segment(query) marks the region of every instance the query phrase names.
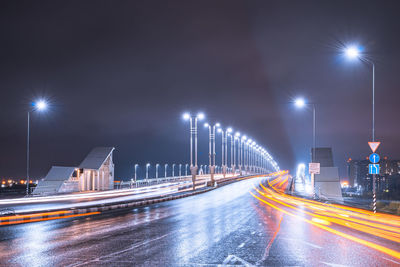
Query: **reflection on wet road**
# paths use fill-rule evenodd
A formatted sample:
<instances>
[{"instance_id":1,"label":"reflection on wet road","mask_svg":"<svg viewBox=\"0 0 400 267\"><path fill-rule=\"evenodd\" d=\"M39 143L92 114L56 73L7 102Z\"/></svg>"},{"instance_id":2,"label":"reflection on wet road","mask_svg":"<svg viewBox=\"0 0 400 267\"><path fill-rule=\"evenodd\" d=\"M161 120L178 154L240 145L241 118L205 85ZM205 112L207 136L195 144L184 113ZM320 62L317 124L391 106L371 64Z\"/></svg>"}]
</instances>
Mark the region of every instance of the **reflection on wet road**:
<instances>
[{"instance_id":1,"label":"reflection on wet road","mask_svg":"<svg viewBox=\"0 0 400 267\"><path fill-rule=\"evenodd\" d=\"M134 265L151 266L240 265L295 266L388 266L400 264L399 231L400 222L399 217L379 214L373 217L369 212L335 205L329 205L287 196L280 191L288 181L287 175L269 179L259 178L240 181L203 194L119 213L110 213L84 218L74 218L0 227L0 256L1 266L130 266Z\"/></svg>"}]
</instances>

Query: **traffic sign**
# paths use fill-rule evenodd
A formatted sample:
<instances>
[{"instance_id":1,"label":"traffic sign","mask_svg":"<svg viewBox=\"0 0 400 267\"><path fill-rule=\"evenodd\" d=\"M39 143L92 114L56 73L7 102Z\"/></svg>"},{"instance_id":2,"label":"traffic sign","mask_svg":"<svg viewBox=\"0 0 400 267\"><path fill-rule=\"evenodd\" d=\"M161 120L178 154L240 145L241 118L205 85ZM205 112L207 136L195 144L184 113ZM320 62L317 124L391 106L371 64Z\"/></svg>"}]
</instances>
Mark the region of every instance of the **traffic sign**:
<instances>
[{"instance_id":1,"label":"traffic sign","mask_svg":"<svg viewBox=\"0 0 400 267\"><path fill-rule=\"evenodd\" d=\"M373 153L375 153L375 152L379 146L380 144L380 142L368 142L369 145Z\"/></svg>"},{"instance_id":2,"label":"traffic sign","mask_svg":"<svg viewBox=\"0 0 400 267\"><path fill-rule=\"evenodd\" d=\"M374 153L370 155L369 158L370 162L374 164L378 163L380 160L380 156L376 153Z\"/></svg>"},{"instance_id":3,"label":"traffic sign","mask_svg":"<svg viewBox=\"0 0 400 267\"><path fill-rule=\"evenodd\" d=\"M320 174L320 163L309 163L309 174Z\"/></svg>"},{"instance_id":4,"label":"traffic sign","mask_svg":"<svg viewBox=\"0 0 400 267\"><path fill-rule=\"evenodd\" d=\"M369 174L379 174L380 168L379 164L369 164Z\"/></svg>"}]
</instances>

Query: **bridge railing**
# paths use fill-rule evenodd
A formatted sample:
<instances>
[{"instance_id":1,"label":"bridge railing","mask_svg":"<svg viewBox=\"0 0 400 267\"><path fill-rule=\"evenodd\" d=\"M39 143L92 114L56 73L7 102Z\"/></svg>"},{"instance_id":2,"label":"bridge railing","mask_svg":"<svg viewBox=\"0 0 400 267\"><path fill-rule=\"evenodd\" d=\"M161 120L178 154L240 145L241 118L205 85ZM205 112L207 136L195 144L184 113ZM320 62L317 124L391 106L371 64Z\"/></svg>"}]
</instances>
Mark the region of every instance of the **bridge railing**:
<instances>
[{"instance_id":1,"label":"bridge railing","mask_svg":"<svg viewBox=\"0 0 400 267\"><path fill-rule=\"evenodd\" d=\"M176 182L192 182L192 176L176 176L172 177L163 177L157 178L141 179L136 181L136 182L132 180L130 181L122 181L116 185L116 189L120 189L137 188L155 185L160 184ZM201 178L206 180L209 181L210 175L208 174L205 174L201 175L197 175L197 180ZM218 180L223 178L223 174L215 174L215 178L218 182ZM235 176L231 173L227 173L225 177L230 177Z\"/></svg>"}]
</instances>

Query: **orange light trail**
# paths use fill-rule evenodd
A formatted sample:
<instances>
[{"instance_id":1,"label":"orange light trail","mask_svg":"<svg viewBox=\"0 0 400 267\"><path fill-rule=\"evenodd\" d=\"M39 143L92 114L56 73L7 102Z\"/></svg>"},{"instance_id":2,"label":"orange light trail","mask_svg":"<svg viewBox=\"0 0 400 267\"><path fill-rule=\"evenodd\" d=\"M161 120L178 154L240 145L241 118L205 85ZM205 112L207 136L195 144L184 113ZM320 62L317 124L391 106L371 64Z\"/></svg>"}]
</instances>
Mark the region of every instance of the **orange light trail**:
<instances>
[{"instance_id":1,"label":"orange light trail","mask_svg":"<svg viewBox=\"0 0 400 267\"><path fill-rule=\"evenodd\" d=\"M271 179L272 181L267 180L268 185L272 188L266 188L260 181L260 185L263 191L261 191L254 186L255 191L261 196L254 195L256 193L250 192L251 195L262 202L279 211L306 222L332 233L374 249L396 258L400 260L400 252L364 239L343 232L332 228L336 226L343 227L370 235L379 238L389 240L396 243L400 243L400 218L396 216L379 213L375 214L372 212L342 205L321 203L317 201L300 198L285 194L284 191L287 186L289 177L283 178L283 174L279 174L276 178ZM311 217L309 219L299 214L299 212ZM272 203L283 205L281 208ZM285 206L294 212L284 209Z\"/></svg>"}]
</instances>

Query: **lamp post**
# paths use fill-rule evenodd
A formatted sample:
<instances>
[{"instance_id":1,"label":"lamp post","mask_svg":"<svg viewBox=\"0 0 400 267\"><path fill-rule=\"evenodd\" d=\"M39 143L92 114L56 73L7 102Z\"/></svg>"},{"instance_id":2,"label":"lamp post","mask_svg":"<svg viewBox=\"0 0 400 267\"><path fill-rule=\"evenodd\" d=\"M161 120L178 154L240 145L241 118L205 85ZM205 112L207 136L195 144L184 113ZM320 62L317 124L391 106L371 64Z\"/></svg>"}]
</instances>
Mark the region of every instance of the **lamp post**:
<instances>
[{"instance_id":1,"label":"lamp post","mask_svg":"<svg viewBox=\"0 0 400 267\"><path fill-rule=\"evenodd\" d=\"M149 171L150 163L147 163L146 166L146 182L148 182L149 175Z\"/></svg>"},{"instance_id":2,"label":"lamp post","mask_svg":"<svg viewBox=\"0 0 400 267\"><path fill-rule=\"evenodd\" d=\"M156 179L158 179L158 171L160 164L157 163L156 166Z\"/></svg>"},{"instance_id":3,"label":"lamp post","mask_svg":"<svg viewBox=\"0 0 400 267\"><path fill-rule=\"evenodd\" d=\"M168 164L165 164L164 167L164 174L165 172L164 177L166 178L167 176L167 172Z\"/></svg>"},{"instance_id":4,"label":"lamp post","mask_svg":"<svg viewBox=\"0 0 400 267\"><path fill-rule=\"evenodd\" d=\"M195 116L190 115L189 113L185 113L183 116L184 119L190 121L190 168L192 176L193 190L195 190L195 185L197 172L198 168L197 161L197 124L198 120L202 120L205 117L203 113L200 113ZM193 144L193 140L194 138L194 142Z\"/></svg>"},{"instance_id":5,"label":"lamp post","mask_svg":"<svg viewBox=\"0 0 400 267\"><path fill-rule=\"evenodd\" d=\"M225 179L227 168L227 134L233 131L231 130L233 129L229 128L224 131L221 127L220 129L219 127L218 132L221 133L222 141L222 151L221 155L222 159L222 163L221 165L223 176Z\"/></svg>"},{"instance_id":6,"label":"lamp post","mask_svg":"<svg viewBox=\"0 0 400 267\"><path fill-rule=\"evenodd\" d=\"M311 152L312 160L311 158L312 163L315 163L316 161L315 155L316 153L316 107L315 103L306 103L306 101L305 100L301 98L297 98L294 103L297 108L304 108L306 105L310 105L312 107L313 117L313 147ZM311 187L312 193L314 196L315 186L315 174L313 173L311 173Z\"/></svg>"},{"instance_id":7,"label":"lamp post","mask_svg":"<svg viewBox=\"0 0 400 267\"><path fill-rule=\"evenodd\" d=\"M30 174L30 113L33 111L42 111L46 110L48 105L46 101L42 100L33 103L33 108L27 112L27 157L26 176L26 195L29 195Z\"/></svg>"},{"instance_id":8,"label":"lamp post","mask_svg":"<svg viewBox=\"0 0 400 267\"><path fill-rule=\"evenodd\" d=\"M375 66L374 62L362 56L362 54L359 48L355 46L349 46L344 51L346 56L351 59L358 59L369 64L372 68L372 142L375 142ZM376 213L376 176L377 175L373 174L373 182L372 180L373 186L373 212Z\"/></svg>"},{"instance_id":9,"label":"lamp post","mask_svg":"<svg viewBox=\"0 0 400 267\"><path fill-rule=\"evenodd\" d=\"M175 167L176 164L172 164L172 177L176 176L175 175L175 171L174 173Z\"/></svg>"},{"instance_id":10,"label":"lamp post","mask_svg":"<svg viewBox=\"0 0 400 267\"><path fill-rule=\"evenodd\" d=\"M185 164L185 176L188 176L188 170L189 164Z\"/></svg>"},{"instance_id":11,"label":"lamp post","mask_svg":"<svg viewBox=\"0 0 400 267\"><path fill-rule=\"evenodd\" d=\"M234 165L233 156L234 152L233 147L234 138L233 134L229 133L228 136L230 136L230 168L233 175Z\"/></svg>"},{"instance_id":12,"label":"lamp post","mask_svg":"<svg viewBox=\"0 0 400 267\"><path fill-rule=\"evenodd\" d=\"M181 168L182 170L182 164L179 164L179 175L180 179L182 175Z\"/></svg>"},{"instance_id":13,"label":"lamp post","mask_svg":"<svg viewBox=\"0 0 400 267\"><path fill-rule=\"evenodd\" d=\"M135 184L136 186L137 178L137 169L139 165L137 164L135 164L134 167L134 174Z\"/></svg>"},{"instance_id":14,"label":"lamp post","mask_svg":"<svg viewBox=\"0 0 400 267\"><path fill-rule=\"evenodd\" d=\"M209 168L211 185L214 186L215 184L214 174L215 172L215 154L216 156L215 147L215 133L216 127L220 127L220 125L219 123L215 123L212 127L210 124L206 123L203 125L209 129Z\"/></svg>"},{"instance_id":15,"label":"lamp post","mask_svg":"<svg viewBox=\"0 0 400 267\"><path fill-rule=\"evenodd\" d=\"M240 143L240 133L238 132L236 132L233 140L233 163L232 167L233 171L232 170L233 174L236 174L236 168L237 164L236 163L237 161L236 156L238 153L236 151L236 142L239 141Z\"/></svg>"}]
</instances>

